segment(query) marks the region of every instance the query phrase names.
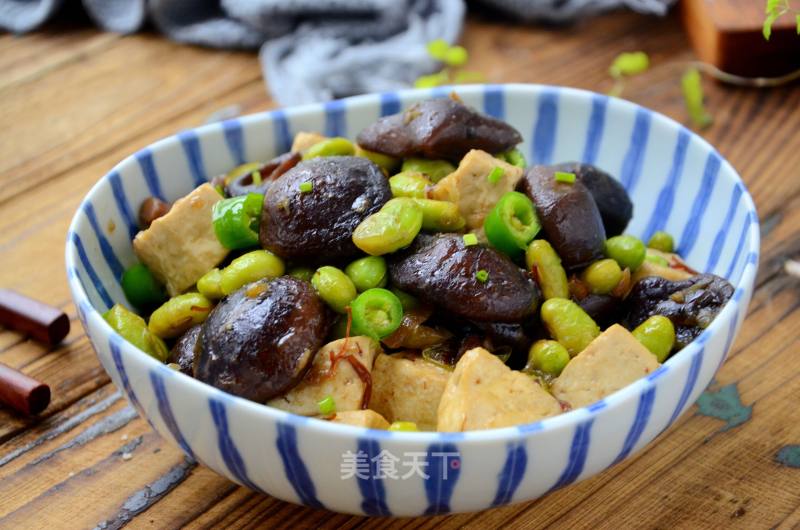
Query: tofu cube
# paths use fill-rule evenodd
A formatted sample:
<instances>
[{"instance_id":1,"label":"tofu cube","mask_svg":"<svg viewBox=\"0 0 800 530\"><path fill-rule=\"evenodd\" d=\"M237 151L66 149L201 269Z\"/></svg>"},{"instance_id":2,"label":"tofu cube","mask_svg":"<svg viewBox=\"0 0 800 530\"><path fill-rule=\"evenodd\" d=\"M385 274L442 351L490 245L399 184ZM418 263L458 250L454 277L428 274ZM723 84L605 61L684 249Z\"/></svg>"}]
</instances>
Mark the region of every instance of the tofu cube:
<instances>
[{"instance_id":1,"label":"tofu cube","mask_svg":"<svg viewBox=\"0 0 800 530\"><path fill-rule=\"evenodd\" d=\"M140 261L149 268L155 277L165 285L170 296L178 295L194 285L200 277L220 263L227 255L229 251L218 241L212 225L212 207L223 198L211 185L206 183L200 186L184 197L176 201L168 213L154 221L149 228L138 233L133 241L133 248Z\"/></svg>"},{"instance_id":2,"label":"tofu cube","mask_svg":"<svg viewBox=\"0 0 800 530\"><path fill-rule=\"evenodd\" d=\"M645 347L626 329L618 324L614 324L596 338L580 353L571 360L551 386L552 393L560 400L570 404L574 409L589 405L609 395L657 369L659 364L655 356Z\"/></svg>"},{"instance_id":3,"label":"tofu cube","mask_svg":"<svg viewBox=\"0 0 800 530\"><path fill-rule=\"evenodd\" d=\"M463 158L455 171L441 180L430 190L429 195L431 199L444 200L456 203L461 214L465 218L468 229L481 227L485 217L504 194L513 190L523 174L523 169L496 158L483 150L471 150ZM495 183L489 182L487 177L496 166L503 170L503 176Z\"/></svg>"},{"instance_id":4,"label":"tofu cube","mask_svg":"<svg viewBox=\"0 0 800 530\"><path fill-rule=\"evenodd\" d=\"M373 371L373 388L369 407L385 417L389 422L402 421L413 421L420 430L436 430L438 408L440 399L451 372L417 356L388 355L382 354L377 357Z\"/></svg>"},{"instance_id":5,"label":"tofu cube","mask_svg":"<svg viewBox=\"0 0 800 530\"><path fill-rule=\"evenodd\" d=\"M306 132L300 131L295 136L291 148L291 152L303 152L314 145L328 139L324 136L314 132Z\"/></svg>"},{"instance_id":6,"label":"tofu cube","mask_svg":"<svg viewBox=\"0 0 800 530\"><path fill-rule=\"evenodd\" d=\"M475 348L468 351L461 357L448 381L438 409L438 431L454 432L506 427L532 422L561 413L562 409L559 402L545 390L529 375L510 369L496 356L482 348Z\"/></svg>"},{"instance_id":7,"label":"tofu cube","mask_svg":"<svg viewBox=\"0 0 800 530\"><path fill-rule=\"evenodd\" d=\"M363 336L357 336L346 339L340 339L323 346L317 353L309 370L300 383L284 395L270 400L267 405L300 415L315 416L320 414L318 403L328 396L333 398L337 413L361 410L367 385L358 372L371 372L375 358L379 350L379 345L373 339ZM331 356L336 359L335 369L331 370ZM358 371L351 363L351 359L360 365Z\"/></svg>"},{"instance_id":8,"label":"tofu cube","mask_svg":"<svg viewBox=\"0 0 800 530\"><path fill-rule=\"evenodd\" d=\"M390 426L389 422L382 416L374 411L369 409L363 410L337 412L335 416L330 421L337 423L341 423L366 428L387 430Z\"/></svg>"}]
</instances>

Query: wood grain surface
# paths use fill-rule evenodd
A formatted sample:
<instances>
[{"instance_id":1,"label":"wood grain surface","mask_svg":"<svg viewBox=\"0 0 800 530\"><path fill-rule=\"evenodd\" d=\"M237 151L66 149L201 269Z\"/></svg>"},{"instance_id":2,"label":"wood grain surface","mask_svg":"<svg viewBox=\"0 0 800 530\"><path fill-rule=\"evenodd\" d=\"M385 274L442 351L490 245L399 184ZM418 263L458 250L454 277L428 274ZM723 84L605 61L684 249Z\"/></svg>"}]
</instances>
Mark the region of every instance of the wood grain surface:
<instances>
[{"instance_id":1,"label":"wood grain surface","mask_svg":"<svg viewBox=\"0 0 800 530\"><path fill-rule=\"evenodd\" d=\"M25 419L0 409L0 528L175 528L327 527L340 529L375 526L415 528L447 527L666 528L800 528L800 281L783 272L785 258L800 257L800 89L797 85L760 92L705 83L714 125L701 133L740 171L756 201L762 223L763 249L758 288L732 354L698 404L644 451L597 476L536 501L470 514L411 519L372 520L294 506L244 489L191 462L159 437L126 404L102 370L75 315L64 274L63 245L70 218L90 186L119 160L159 138L204 122L214 113L236 104L244 114L274 107L263 87L256 55L180 46L154 35L118 36L83 27L56 26L25 37L0 36L0 287L10 287L63 308L72 318L72 331L62 346L49 351L9 330L0 330L0 360L51 384L54 398L50 407L37 419ZM628 82L623 96L688 124L678 81L687 61L693 57L676 16L660 19L619 12L560 29L526 27L472 17L462 37L471 54L470 69L481 71L490 82L533 82L566 85L606 92L613 86L606 68L621 51L643 50L651 55L652 69Z\"/></svg>"}]
</instances>

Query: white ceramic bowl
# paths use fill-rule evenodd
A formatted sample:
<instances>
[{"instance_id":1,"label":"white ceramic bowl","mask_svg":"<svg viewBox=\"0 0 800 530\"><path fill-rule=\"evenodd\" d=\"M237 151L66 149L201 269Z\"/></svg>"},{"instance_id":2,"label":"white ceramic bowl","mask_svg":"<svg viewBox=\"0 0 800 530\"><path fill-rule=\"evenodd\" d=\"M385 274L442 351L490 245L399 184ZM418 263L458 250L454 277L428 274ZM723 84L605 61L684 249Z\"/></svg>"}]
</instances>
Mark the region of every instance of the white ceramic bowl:
<instances>
[{"instance_id":1,"label":"white ceramic bowl","mask_svg":"<svg viewBox=\"0 0 800 530\"><path fill-rule=\"evenodd\" d=\"M700 337L655 372L591 406L531 424L502 429L461 433L396 433L363 429L300 417L232 396L163 366L122 339L104 321L100 315L115 302L126 303L118 280L124 267L136 262L130 242L136 231L137 206L150 194L172 202L206 179L249 160L264 160L289 149L294 132L311 131L351 138L379 116L394 113L416 101L448 94L450 88L365 96L254 115L189 130L160 141L124 160L94 186L73 218L65 247L68 279L81 320L107 373L154 429L204 465L241 484L290 502L356 514L409 516L468 511L532 499L595 474L638 451L671 424L697 399L721 365L742 322L752 293L759 253L759 227L753 201L733 168L707 142L670 119L626 101L574 89L529 85L473 86L454 88L468 105L512 123L526 138L521 148L531 164L577 160L594 163L617 176L632 196L636 211L628 231L646 239L654 230L664 229L676 236L680 251L695 268L727 277L736 289L732 299Z\"/></svg>"}]
</instances>

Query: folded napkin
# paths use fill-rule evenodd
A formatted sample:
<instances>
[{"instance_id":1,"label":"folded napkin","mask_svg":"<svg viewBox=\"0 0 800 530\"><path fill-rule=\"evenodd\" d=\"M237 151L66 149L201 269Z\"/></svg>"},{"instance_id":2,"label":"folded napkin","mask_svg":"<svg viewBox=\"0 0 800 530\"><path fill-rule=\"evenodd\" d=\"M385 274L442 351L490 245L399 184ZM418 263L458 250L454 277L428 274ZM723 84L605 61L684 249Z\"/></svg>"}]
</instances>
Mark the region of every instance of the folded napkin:
<instances>
[{"instance_id":1,"label":"folded napkin","mask_svg":"<svg viewBox=\"0 0 800 530\"><path fill-rule=\"evenodd\" d=\"M455 43L462 28L465 9L464 0L81 0L87 13L99 26L109 31L129 33L139 30L150 19L158 30L176 41L212 47L251 49L261 47L260 58L273 98L283 105L325 100L361 93L407 87L419 76L433 71L437 66L426 53L426 44L436 38ZM647 13L663 14L675 0L481 0L488 6L509 14L522 21L538 20L563 21L623 5ZM0 0L0 29L21 33L32 31L56 15L64 0Z\"/></svg>"}]
</instances>

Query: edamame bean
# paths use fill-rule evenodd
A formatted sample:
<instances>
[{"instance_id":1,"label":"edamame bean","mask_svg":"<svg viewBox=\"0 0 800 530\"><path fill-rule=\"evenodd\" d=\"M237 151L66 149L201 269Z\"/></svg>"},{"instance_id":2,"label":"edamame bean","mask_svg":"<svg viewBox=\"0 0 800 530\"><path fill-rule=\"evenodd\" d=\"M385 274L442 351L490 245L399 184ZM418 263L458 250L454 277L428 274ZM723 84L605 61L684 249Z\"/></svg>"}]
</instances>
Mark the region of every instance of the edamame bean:
<instances>
[{"instance_id":1,"label":"edamame bean","mask_svg":"<svg viewBox=\"0 0 800 530\"><path fill-rule=\"evenodd\" d=\"M356 144L355 149L355 156L367 158L380 167L389 174L399 166L400 160L396 158L380 153L367 150Z\"/></svg>"},{"instance_id":2,"label":"edamame bean","mask_svg":"<svg viewBox=\"0 0 800 530\"><path fill-rule=\"evenodd\" d=\"M202 276L197 282L197 290L208 299L213 300L221 299L224 295L220 284L221 280L221 272L218 268L214 268Z\"/></svg>"},{"instance_id":3,"label":"edamame bean","mask_svg":"<svg viewBox=\"0 0 800 530\"><path fill-rule=\"evenodd\" d=\"M529 351L527 364L525 368L527 370L534 369L553 376L558 376L570 360L570 356L566 348L558 342L553 340L537 340L531 347Z\"/></svg>"},{"instance_id":4,"label":"edamame bean","mask_svg":"<svg viewBox=\"0 0 800 530\"><path fill-rule=\"evenodd\" d=\"M670 253L674 252L674 239L669 233L662 231L656 231L651 237L647 245L649 247L664 252Z\"/></svg>"},{"instance_id":5,"label":"edamame bean","mask_svg":"<svg viewBox=\"0 0 800 530\"><path fill-rule=\"evenodd\" d=\"M169 351L164 342L149 330L147 324L143 318L120 305L116 304L102 316L110 326L126 340L147 354L163 363L169 356Z\"/></svg>"},{"instance_id":6,"label":"edamame bean","mask_svg":"<svg viewBox=\"0 0 800 530\"><path fill-rule=\"evenodd\" d=\"M591 263L583 272L581 276L582 280L586 283L593 294L608 294L617 286L622 278L623 273L618 263L612 259L608 258Z\"/></svg>"},{"instance_id":7,"label":"edamame bean","mask_svg":"<svg viewBox=\"0 0 800 530\"><path fill-rule=\"evenodd\" d=\"M422 209L411 198L395 198L390 200L377 212L369 216L357 226L353 233L352 239L355 245L367 254L375 256L391 253L412 243L422 227L423 217Z\"/></svg>"},{"instance_id":8,"label":"edamame bean","mask_svg":"<svg viewBox=\"0 0 800 530\"><path fill-rule=\"evenodd\" d=\"M559 257L548 241L542 240L535 240L530 243L526 252L526 263L528 270L532 271L539 284L545 299L556 298L570 298L567 276Z\"/></svg>"},{"instance_id":9,"label":"edamame bean","mask_svg":"<svg viewBox=\"0 0 800 530\"><path fill-rule=\"evenodd\" d=\"M288 275L301 280L310 282L314 274L314 270L308 267L298 266L294 267L288 271Z\"/></svg>"},{"instance_id":10,"label":"edamame bean","mask_svg":"<svg viewBox=\"0 0 800 530\"><path fill-rule=\"evenodd\" d=\"M423 216L422 225L423 230L438 232L457 232L463 230L466 224L465 220L461 215L457 205L448 201L414 198L413 201L421 208Z\"/></svg>"},{"instance_id":11,"label":"edamame bean","mask_svg":"<svg viewBox=\"0 0 800 530\"><path fill-rule=\"evenodd\" d=\"M572 357L581 352L595 338L600 334L600 329L588 314L579 306L570 300L562 298L550 298L543 303L541 309L541 317L551 336L564 346Z\"/></svg>"},{"instance_id":12,"label":"edamame bean","mask_svg":"<svg viewBox=\"0 0 800 530\"><path fill-rule=\"evenodd\" d=\"M385 287L387 280L387 266L384 258L377 256L368 256L351 262L346 268L345 272L355 286L358 292L362 292L372 288L381 287Z\"/></svg>"},{"instance_id":13,"label":"edamame bean","mask_svg":"<svg viewBox=\"0 0 800 530\"><path fill-rule=\"evenodd\" d=\"M190 292L172 298L166 302L152 313L148 325L149 330L160 338L171 338L178 337L192 326L204 322L213 308L213 303L200 293Z\"/></svg>"},{"instance_id":14,"label":"edamame bean","mask_svg":"<svg viewBox=\"0 0 800 530\"><path fill-rule=\"evenodd\" d=\"M642 241L635 237L630 235L619 235L606 240L604 247L606 256L615 260L621 268L629 268L632 272L636 270L644 260L646 255L646 248Z\"/></svg>"},{"instance_id":15,"label":"edamame bean","mask_svg":"<svg viewBox=\"0 0 800 530\"><path fill-rule=\"evenodd\" d=\"M319 157L340 156L353 156L355 153L355 148L352 142L343 137L335 137L326 139L309 147L307 151L303 155L303 160L307 160Z\"/></svg>"},{"instance_id":16,"label":"edamame bean","mask_svg":"<svg viewBox=\"0 0 800 530\"><path fill-rule=\"evenodd\" d=\"M316 290L319 296L335 311L339 313L345 313L347 308L357 295L356 287L351 280L344 272L337 268L332 266L324 266L317 269L311 280L312 285Z\"/></svg>"},{"instance_id":17,"label":"edamame bean","mask_svg":"<svg viewBox=\"0 0 800 530\"><path fill-rule=\"evenodd\" d=\"M659 363L663 363L667 358L674 346L676 338L674 326L669 318L659 315L655 315L650 317L634 329L632 333L636 339L655 355Z\"/></svg>"},{"instance_id":18,"label":"edamame bean","mask_svg":"<svg viewBox=\"0 0 800 530\"><path fill-rule=\"evenodd\" d=\"M404 160L401 169L403 171L415 171L425 174L434 184L446 176L455 171L456 168L450 162L443 160L431 160L420 158L409 158Z\"/></svg>"},{"instance_id":19,"label":"edamame bean","mask_svg":"<svg viewBox=\"0 0 800 530\"><path fill-rule=\"evenodd\" d=\"M220 285L222 292L226 295L230 294L246 284L265 278L274 278L283 275L285 268L282 260L272 253L266 250L255 250L242 255L235 259L221 271Z\"/></svg>"},{"instance_id":20,"label":"edamame bean","mask_svg":"<svg viewBox=\"0 0 800 530\"><path fill-rule=\"evenodd\" d=\"M389 180L392 196L397 197L426 198L426 190L427 186L431 185L431 181L421 173L412 171L405 171L392 176Z\"/></svg>"}]
</instances>

